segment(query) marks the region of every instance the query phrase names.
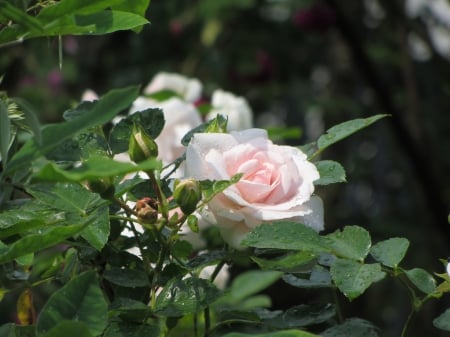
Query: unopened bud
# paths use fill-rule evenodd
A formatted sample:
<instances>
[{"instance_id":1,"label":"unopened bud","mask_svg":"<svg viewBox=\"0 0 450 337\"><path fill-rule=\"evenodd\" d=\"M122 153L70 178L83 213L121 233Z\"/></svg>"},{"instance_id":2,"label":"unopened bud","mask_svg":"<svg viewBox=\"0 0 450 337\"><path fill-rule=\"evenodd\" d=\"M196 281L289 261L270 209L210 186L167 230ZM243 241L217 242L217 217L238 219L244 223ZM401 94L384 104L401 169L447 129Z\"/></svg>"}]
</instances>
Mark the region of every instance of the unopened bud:
<instances>
[{"instance_id":1,"label":"unopened bud","mask_svg":"<svg viewBox=\"0 0 450 337\"><path fill-rule=\"evenodd\" d=\"M204 132L207 133L225 133L227 132L227 128L228 118L223 116L223 115L218 114L215 118L210 121L206 128Z\"/></svg>"},{"instance_id":2,"label":"unopened bud","mask_svg":"<svg viewBox=\"0 0 450 337\"><path fill-rule=\"evenodd\" d=\"M196 208L198 203L201 199L202 195L201 187L199 182L193 179L175 180L173 198L177 203L184 214L190 214L194 212Z\"/></svg>"},{"instance_id":3,"label":"unopened bud","mask_svg":"<svg viewBox=\"0 0 450 337\"><path fill-rule=\"evenodd\" d=\"M156 143L142 128L134 126L129 142L129 146L128 151L130 159L137 163L141 162L152 157L156 157L158 154L158 148Z\"/></svg>"},{"instance_id":4,"label":"unopened bud","mask_svg":"<svg viewBox=\"0 0 450 337\"><path fill-rule=\"evenodd\" d=\"M103 178L95 180L88 181L86 185L90 191L100 194L101 198L108 199L114 196L115 188L111 178L107 177L109 178Z\"/></svg>"}]
</instances>

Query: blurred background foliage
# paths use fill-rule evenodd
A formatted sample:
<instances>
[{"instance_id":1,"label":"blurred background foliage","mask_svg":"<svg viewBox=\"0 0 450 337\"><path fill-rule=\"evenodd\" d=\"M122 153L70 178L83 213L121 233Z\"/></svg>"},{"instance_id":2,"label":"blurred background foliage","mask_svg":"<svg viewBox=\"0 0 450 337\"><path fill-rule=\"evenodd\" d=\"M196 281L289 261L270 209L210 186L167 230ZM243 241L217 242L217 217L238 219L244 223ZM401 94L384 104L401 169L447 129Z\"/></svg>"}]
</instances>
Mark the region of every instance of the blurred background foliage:
<instances>
[{"instance_id":1,"label":"blurred background foliage","mask_svg":"<svg viewBox=\"0 0 450 337\"><path fill-rule=\"evenodd\" d=\"M344 225L359 225L368 229L376 241L398 236L409 238L411 245L405 266L422 267L432 272L443 273L443 264L437 259L449 257L450 227L447 219L450 207L450 4L445 0L367 0L363 1L309 0L152 0L146 18L152 22L139 33L124 31L102 36L66 36L62 37L63 63L59 68L58 38L34 39L0 48L0 74L4 75L0 88L10 96L23 97L33 105L43 123L60 121L63 111L79 100L85 89L89 88L101 94L113 88L136 84L146 85L158 71L176 72L200 79L204 85L205 99L218 87L246 97L252 107L256 127L299 126L303 131L300 139L286 139L285 144L298 145L312 141L333 124L386 112L392 116L324 152L323 158L340 161L347 170L348 183L318 190L325 203L327 231L331 231ZM373 287L363 296L349 304L342 298L344 316L357 316L371 320L383 330L382 336L397 336L408 313L408 294L393 282L383 281ZM412 325L411 336L425 336L431 329L431 320L449 306L445 300L440 303L430 303ZM287 307L313 295L278 286L273 289L274 307Z\"/></svg>"}]
</instances>

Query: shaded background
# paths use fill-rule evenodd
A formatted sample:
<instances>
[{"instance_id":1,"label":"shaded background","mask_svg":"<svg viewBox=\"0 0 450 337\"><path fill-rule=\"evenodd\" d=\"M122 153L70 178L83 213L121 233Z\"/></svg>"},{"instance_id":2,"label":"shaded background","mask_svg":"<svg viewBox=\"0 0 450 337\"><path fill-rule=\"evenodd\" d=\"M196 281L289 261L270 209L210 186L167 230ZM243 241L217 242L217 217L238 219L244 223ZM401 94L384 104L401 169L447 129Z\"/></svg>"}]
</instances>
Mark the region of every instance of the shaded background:
<instances>
[{"instance_id":1,"label":"shaded background","mask_svg":"<svg viewBox=\"0 0 450 337\"><path fill-rule=\"evenodd\" d=\"M6 90L9 96L22 96L33 104L43 123L59 121L64 110L78 102L86 87L102 94L114 88L137 84L146 85L158 71L177 72L200 79L204 85L205 99L218 87L246 97L253 108L255 126L298 126L303 130L301 139L288 139L284 142L295 146L314 140L328 128L340 122L384 113L392 115L325 151L321 158L337 160L346 168L349 183L321 188L316 192L324 198L327 232L346 225L358 225L370 230L374 243L398 235L412 241L404 264L405 268L421 267L431 272L445 272L440 259L450 256L450 226L447 219L450 207L450 7L445 0L328 1L294 0L152 0L146 17L152 22L139 33L121 32L103 36L63 37L63 68L58 66L58 44L56 39L39 39L0 49L0 74L4 75L0 90ZM358 316L374 322L382 329L381 336L398 336L409 310L408 294L398 283L385 280L370 288L368 292L351 304L341 298L344 317ZM450 305L445 298L439 302L430 302L412 323L410 336L440 335L430 322ZM276 289L273 306L281 308L300 303L310 295L288 288Z\"/></svg>"}]
</instances>

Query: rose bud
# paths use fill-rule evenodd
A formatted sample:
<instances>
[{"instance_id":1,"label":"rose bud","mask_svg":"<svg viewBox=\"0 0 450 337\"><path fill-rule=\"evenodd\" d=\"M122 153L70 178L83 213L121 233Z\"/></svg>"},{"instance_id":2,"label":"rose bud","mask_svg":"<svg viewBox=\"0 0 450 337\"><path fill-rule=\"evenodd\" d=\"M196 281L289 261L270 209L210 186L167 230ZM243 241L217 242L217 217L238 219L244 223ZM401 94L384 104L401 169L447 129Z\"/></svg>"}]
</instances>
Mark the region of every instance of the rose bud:
<instances>
[{"instance_id":1,"label":"rose bud","mask_svg":"<svg viewBox=\"0 0 450 337\"><path fill-rule=\"evenodd\" d=\"M201 199L202 195L200 184L199 182L193 179L186 179L182 180L177 180L175 181L173 197L177 203L184 214L190 214L194 212L198 203Z\"/></svg>"},{"instance_id":2,"label":"rose bud","mask_svg":"<svg viewBox=\"0 0 450 337\"><path fill-rule=\"evenodd\" d=\"M128 152L131 160L137 163L141 162L152 157L156 157L158 154L158 147L156 143L142 128L134 126L132 134L129 141L129 145Z\"/></svg>"},{"instance_id":3,"label":"rose bud","mask_svg":"<svg viewBox=\"0 0 450 337\"><path fill-rule=\"evenodd\" d=\"M109 199L113 197L114 196L115 188L114 186L111 178L107 177L108 178L103 178L96 180L88 181L86 184L88 189L92 192L97 193L104 199Z\"/></svg>"},{"instance_id":4,"label":"rose bud","mask_svg":"<svg viewBox=\"0 0 450 337\"><path fill-rule=\"evenodd\" d=\"M157 205L155 200L151 198L146 197L141 199L136 202L136 214L138 218L142 223L149 224L154 224L156 221L158 216Z\"/></svg>"}]
</instances>

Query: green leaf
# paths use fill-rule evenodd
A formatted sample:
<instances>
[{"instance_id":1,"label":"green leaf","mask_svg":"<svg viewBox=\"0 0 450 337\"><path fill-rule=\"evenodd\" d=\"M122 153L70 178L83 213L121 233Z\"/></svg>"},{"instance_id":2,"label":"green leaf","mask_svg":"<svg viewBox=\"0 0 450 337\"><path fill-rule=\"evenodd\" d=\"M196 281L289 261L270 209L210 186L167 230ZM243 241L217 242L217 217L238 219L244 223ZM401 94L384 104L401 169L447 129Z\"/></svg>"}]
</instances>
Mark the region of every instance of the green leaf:
<instances>
[{"instance_id":1,"label":"green leaf","mask_svg":"<svg viewBox=\"0 0 450 337\"><path fill-rule=\"evenodd\" d=\"M22 234L29 231L44 227L48 227L64 222L65 217L63 212L57 212L52 208L44 204L37 201L31 201L23 204L17 209L13 209L2 212L0 219L0 239L18 234Z\"/></svg>"},{"instance_id":2,"label":"green leaf","mask_svg":"<svg viewBox=\"0 0 450 337\"><path fill-rule=\"evenodd\" d=\"M222 304L236 305L252 295L256 294L265 289L280 279L283 273L276 271L265 271L255 270L243 273L237 276L233 281L227 293L218 300L216 304Z\"/></svg>"},{"instance_id":3,"label":"green leaf","mask_svg":"<svg viewBox=\"0 0 450 337\"><path fill-rule=\"evenodd\" d=\"M282 271L287 272L299 272L312 269L310 268L315 264L316 260L316 255L310 252L304 251L299 251L292 254L288 254L276 259L266 259L255 257L251 257L253 261L257 263L261 269L266 269Z\"/></svg>"},{"instance_id":4,"label":"green leaf","mask_svg":"<svg viewBox=\"0 0 450 337\"><path fill-rule=\"evenodd\" d=\"M433 320L433 325L438 328L446 331L450 331L450 308L443 313L439 316Z\"/></svg>"},{"instance_id":5,"label":"green leaf","mask_svg":"<svg viewBox=\"0 0 450 337\"><path fill-rule=\"evenodd\" d=\"M326 304L308 305L303 304L290 308L278 316L265 322L267 324L278 329L295 328L305 327L318 324L324 323L335 317L336 313L334 306L330 304Z\"/></svg>"},{"instance_id":6,"label":"green leaf","mask_svg":"<svg viewBox=\"0 0 450 337\"><path fill-rule=\"evenodd\" d=\"M11 244L6 248L0 250L0 263L8 262L25 255L39 251L53 246L64 241L66 239L76 235L82 231L93 219L89 219L86 223L82 224L59 227L52 228L40 234L30 234L18 240Z\"/></svg>"},{"instance_id":7,"label":"green leaf","mask_svg":"<svg viewBox=\"0 0 450 337\"><path fill-rule=\"evenodd\" d=\"M28 30L32 32L37 31L35 32L40 32L43 28L40 22L35 18L31 16L26 14L26 12L12 5L7 1L0 0L0 12L2 16L7 18L12 21L22 26Z\"/></svg>"},{"instance_id":8,"label":"green leaf","mask_svg":"<svg viewBox=\"0 0 450 337\"><path fill-rule=\"evenodd\" d=\"M285 331L280 331L268 333L249 334L243 333L229 333L222 336L224 337L319 337L319 335L316 335L308 332L297 330L283 330Z\"/></svg>"},{"instance_id":9,"label":"green leaf","mask_svg":"<svg viewBox=\"0 0 450 337\"><path fill-rule=\"evenodd\" d=\"M361 261L367 256L371 246L371 240L369 232L362 227L354 226L346 226L342 231L338 230L324 237L326 241L327 241L333 252L337 256L351 259Z\"/></svg>"},{"instance_id":10,"label":"green leaf","mask_svg":"<svg viewBox=\"0 0 450 337\"><path fill-rule=\"evenodd\" d=\"M33 185L27 189L27 192L36 198L39 202L63 211L76 213L81 217L86 217L93 208L104 202L102 200L98 195L87 190L87 189L76 183L58 183L54 184L48 183L39 184Z\"/></svg>"},{"instance_id":11,"label":"green leaf","mask_svg":"<svg viewBox=\"0 0 450 337\"><path fill-rule=\"evenodd\" d=\"M146 304L140 301L134 300L130 298L126 297L117 297L112 304L111 302L109 313L109 317L117 316L126 321L141 322L151 315L151 308Z\"/></svg>"},{"instance_id":12,"label":"green leaf","mask_svg":"<svg viewBox=\"0 0 450 337\"><path fill-rule=\"evenodd\" d=\"M92 335L96 336L102 333L107 324L107 304L98 283L96 275L94 271L88 271L76 277L61 288L54 292L42 309L36 327L38 334L42 335L54 328L61 322L66 320L73 321L77 321L85 324Z\"/></svg>"},{"instance_id":13,"label":"green leaf","mask_svg":"<svg viewBox=\"0 0 450 337\"><path fill-rule=\"evenodd\" d=\"M200 125L191 130L185 135L183 137L181 141L182 145L187 146L194 135L195 133L199 133L208 132L208 131L217 133L220 131L225 132L227 123L227 118L221 115L217 115L215 118Z\"/></svg>"},{"instance_id":14,"label":"green leaf","mask_svg":"<svg viewBox=\"0 0 450 337\"><path fill-rule=\"evenodd\" d=\"M90 109L79 117L63 123L48 125L42 129L42 147L34 140L29 140L11 159L5 170L6 174L28 165L34 160L40 156L44 155L57 147L57 146L81 131L99 125L101 125L109 121L117 114L124 109L130 106L138 95L139 87L130 87L126 88L113 90L91 105Z\"/></svg>"},{"instance_id":15,"label":"green leaf","mask_svg":"<svg viewBox=\"0 0 450 337\"><path fill-rule=\"evenodd\" d=\"M106 245L110 232L109 209L108 205L104 205L95 209L90 216L95 219L80 233L83 238L92 246L99 251Z\"/></svg>"},{"instance_id":16,"label":"green leaf","mask_svg":"<svg viewBox=\"0 0 450 337\"><path fill-rule=\"evenodd\" d=\"M107 242L110 231L109 214L109 209L103 200L96 194L89 191L85 188L78 184L66 183L59 183L55 184L40 184L32 186L27 191L42 203L46 204L56 209L64 211L68 222L75 224L83 223L90 221L89 225L82 231L81 236L87 240L96 250L101 250Z\"/></svg>"},{"instance_id":17,"label":"green leaf","mask_svg":"<svg viewBox=\"0 0 450 337\"><path fill-rule=\"evenodd\" d=\"M154 139L160 134L164 126L164 116L161 109L148 109L146 110L137 112L121 120L112 128L109 139L109 143L113 154L125 152L128 150L129 142L133 129L133 125L140 125L150 137Z\"/></svg>"},{"instance_id":18,"label":"green leaf","mask_svg":"<svg viewBox=\"0 0 450 337\"><path fill-rule=\"evenodd\" d=\"M111 158L94 156L89 158L79 166L70 170L64 170L54 163L49 162L38 171L34 176L35 179L45 181L76 182L80 182L94 180L107 177L112 177L140 171L157 170L161 169L162 166L160 161L153 158L151 158L138 164L115 161Z\"/></svg>"},{"instance_id":19,"label":"green leaf","mask_svg":"<svg viewBox=\"0 0 450 337\"><path fill-rule=\"evenodd\" d=\"M271 224L263 224L257 227L250 232L241 243L242 245L247 246L261 248L272 248L288 250L297 250L313 252L330 252L327 241L311 228L299 223L286 221L284 222L275 222Z\"/></svg>"},{"instance_id":20,"label":"green leaf","mask_svg":"<svg viewBox=\"0 0 450 337\"><path fill-rule=\"evenodd\" d=\"M141 15L141 16L145 16L147 8L149 7L150 1L151 0L136 0L132 1L120 1L120 2L116 4L111 6L111 8L116 9L123 11L130 12Z\"/></svg>"},{"instance_id":21,"label":"green leaf","mask_svg":"<svg viewBox=\"0 0 450 337\"><path fill-rule=\"evenodd\" d=\"M206 280L197 278L179 279L175 278L168 282L159 295L156 300L155 312L161 315L169 317L176 317L192 313L196 313L204 309L208 306L218 297L219 293L218 289L210 282Z\"/></svg>"},{"instance_id":22,"label":"green leaf","mask_svg":"<svg viewBox=\"0 0 450 337\"><path fill-rule=\"evenodd\" d=\"M278 140L295 139L299 140L302 135L302 129L298 127L268 127L267 130L269 138L274 141Z\"/></svg>"},{"instance_id":23,"label":"green leaf","mask_svg":"<svg viewBox=\"0 0 450 337\"><path fill-rule=\"evenodd\" d=\"M283 280L287 283L295 287L301 288L305 288L310 289L317 288L332 287L330 272L325 268L317 264L313 269L308 279L299 277L294 274L287 274L283 275Z\"/></svg>"},{"instance_id":24,"label":"green leaf","mask_svg":"<svg viewBox=\"0 0 450 337\"><path fill-rule=\"evenodd\" d=\"M32 325L26 326L16 325L12 323L8 323L1 326L0 327L0 336L3 337L34 337L36 336L35 327Z\"/></svg>"},{"instance_id":25,"label":"green leaf","mask_svg":"<svg viewBox=\"0 0 450 337\"><path fill-rule=\"evenodd\" d=\"M314 163L319 171L320 177L318 180L314 181L314 185L327 185L331 184L336 183L346 182L346 174L344 169L341 164L337 162L329 160L325 160Z\"/></svg>"},{"instance_id":26,"label":"green leaf","mask_svg":"<svg viewBox=\"0 0 450 337\"><path fill-rule=\"evenodd\" d=\"M242 174L238 173L231 177L230 180L215 180L217 181L206 180L200 181L202 191L204 198L202 202L205 203L209 202L213 197L222 192L227 188L232 185L237 183L242 176Z\"/></svg>"},{"instance_id":27,"label":"green leaf","mask_svg":"<svg viewBox=\"0 0 450 337\"><path fill-rule=\"evenodd\" d=\"M4 101L0 99L0 161L2 162L2 166L5 167L8 160L8 155L10 143L11 135L11 124L9 118L8 109Z\"/></svg>"},{"instance_id":28,"label":"green leaf","mask_svg":"<svg viewBox=\"0 0 450 337\"><path fill-rule=\"evenodd\" d=\"M39 116L38 115L32 106L25 100L21 98L15 97L12 100L21 108L24 115L27 123L30 127L33 133L33 136L38 145L42 143L42 137L41 126L37 116Z\"/></svg>"},{"instance_id":29,"label":"green leaf","mask_svg":"<svg viewBox=\"0 0 450 337\"><path fill-rule=\"evenodd\" d=\"M126 268L113 267L107 271L102 275L105 279L114 284L124 287L132 287L130 288L139 287L145 287L150 285L149 278L147 274L142 270Z\"/></svg>"},{"instance_id":30,"label":"green leaf","mask_svg":"<svg viewBox=\"0 0 450 337\"><path fill-rule=\"evenodd\" d=\"M31 34L27 35L27 38L32 38L48 36L79 35L106 34L121 30L126 30L136 28L148 23L148 21L142 16L130 13L119 11L105 10L88 14L79 14L67 15L57 18L45 25L44 31L40 33L34 32Z\"/></svg>"},{"instance_id":31,"label":"green leaf","mask_svg":"<svg viewBox=\"0 0 450 337\"><path fill-rule=\"evenodd\" d=\"M160 337L161 335L160 329L158 326L139 323L140 324L128 322L114 322L109 325L104 333L103 337Z\"/></svg>"},{"instance_id":32,"label":"green leaf","mask_svg":"<svg viewBox=\"0 0 450 337\"><path fill-rule=\"evenodd\" d=\"M404 238L392 238L387 240L379 242L371 247L370 253L373 257L376 260L384 265L392 268L396 268L403 259L409 246L409 241Z\"/></svg>"},{"instance_id":33,"label":"green leaf","mask_svg":"<svg viewBox=\"0 0 450 337\"><path fill-rule=\"evenodd\" d=\"M357 337L378 337L377 328L371 323L362 319L356 318L352 318L347 320L343 323L329 328L320 335L323 337L350 337L348 336Z\"/></svg>"},{"instance_id":34,"label":"green leaf","mask_svg":"<svg viewBox=\"0 0 450 337\"><path fill-rule=\"evenodd\" d=\"M327 130L327 133L323 135L319 138L317 142L318 150L312 157L320 153L327 148L335 143L372 124L382 118L383 118L389 115L376 115L371 117L363 119L356 119L345 122L337 125Z\"/></svg>"},{"instance_id":35,"label":"green leaf","mask_svg":"<svg viewBox=\"0 0 450 337\"><path fill-rule=\"evenodd\" d=\"M83 323L76 320L71 321L67 320L59 323L49 331L50 332L38 336L43 337L60 337L62 336L67 337L93 337L88 327Z\"/></svg>"},{"instance_id":36,"label":"green leaf","mask_svg":"<svg viewBox=\"0 0 450 337\"><path fill-rule=\"evenodd\" d=\"M334 282L340 291L351 301L361 295L371 284L384 278L385 274L381 269L381 265L377 263L375 264L363 264L353 260L338 259L331 265L331 275Z\"/></svg>"},{"instance_id":37,"label":"green leaf","mask_svg":"<svg viewBox=\"0 0 450 337\"><path fill-rule=\"evenodd\" d=\"M66 15L73 14L86 14L93 13L111 6L123 2L120 0L98 0L94 2L90 0L62 0L64 1L57 2L50 6L47 6L40 11L37 17L41 20L49 20Z\"/></svg>"},{"instance_id":38,"label":"green leaf","mask_svg":"<svg viewBox=\"0 0 450 337\"><path fill-rule=\"evenodd\" d=\"M436 282L432 275L425 270L420 268L412 268L414 269L404 271L409 280L420 290L426 294L432 294L436 289Z\"/></svg>"}]
</instances>

